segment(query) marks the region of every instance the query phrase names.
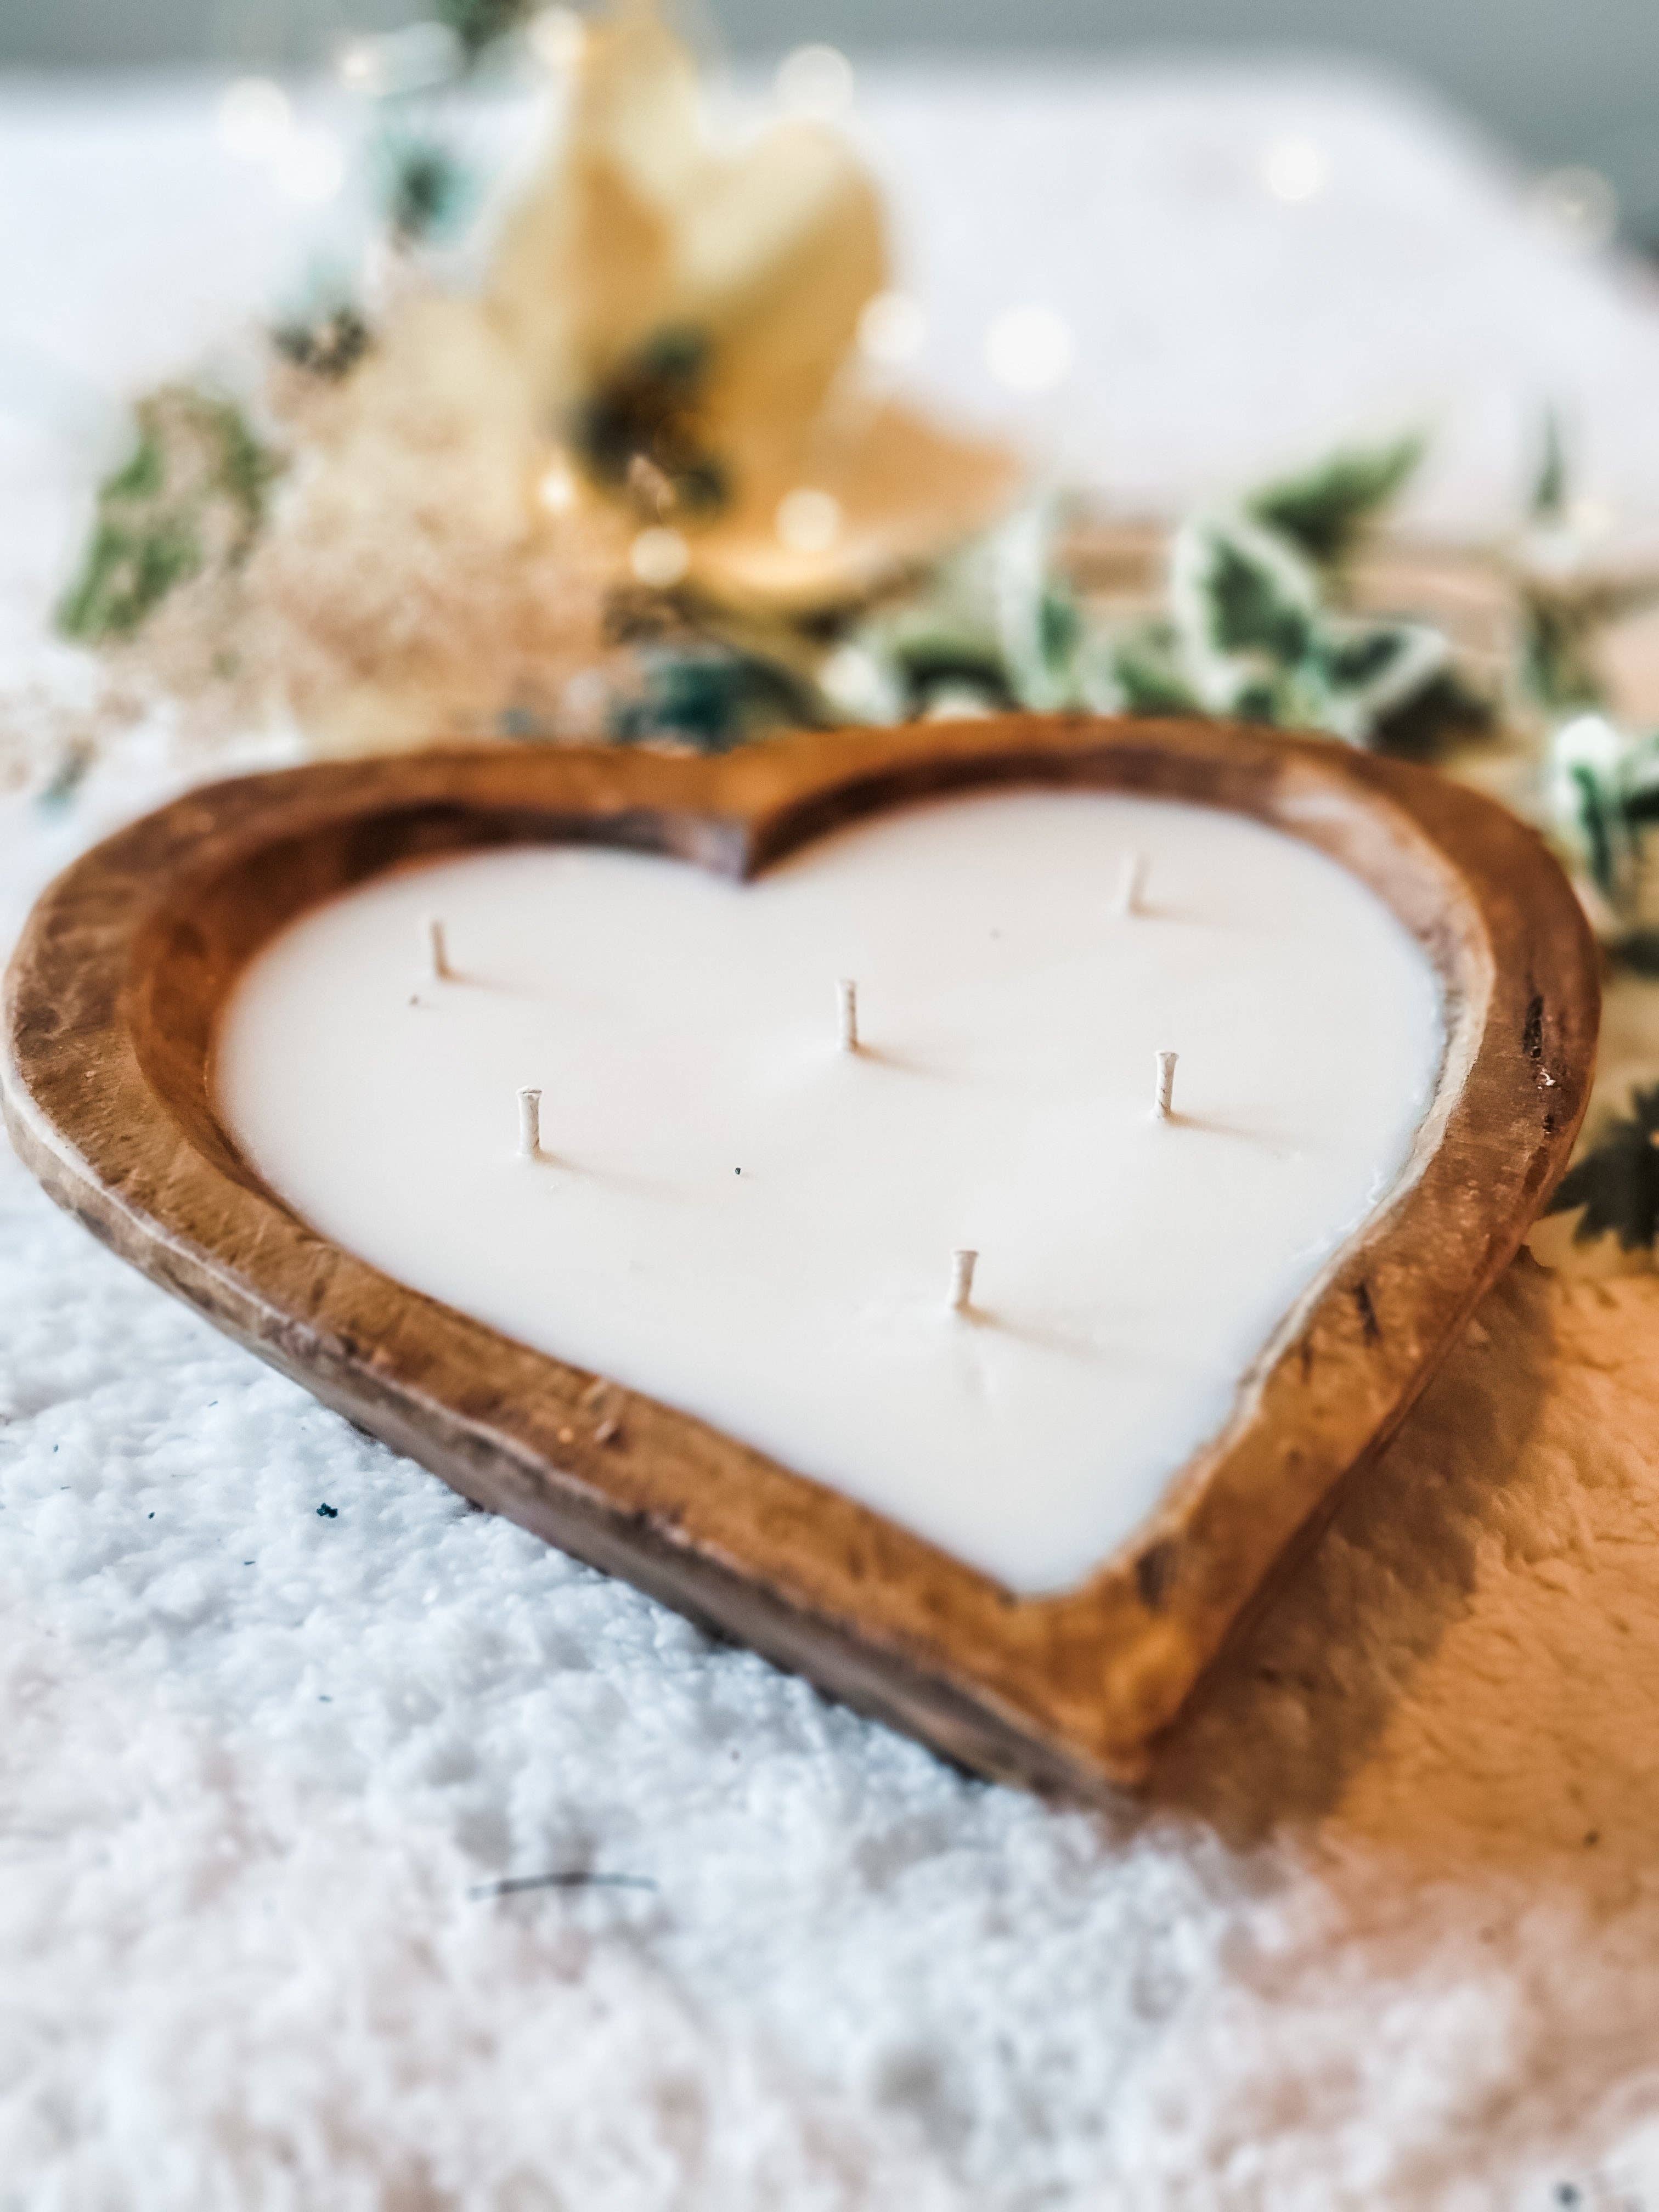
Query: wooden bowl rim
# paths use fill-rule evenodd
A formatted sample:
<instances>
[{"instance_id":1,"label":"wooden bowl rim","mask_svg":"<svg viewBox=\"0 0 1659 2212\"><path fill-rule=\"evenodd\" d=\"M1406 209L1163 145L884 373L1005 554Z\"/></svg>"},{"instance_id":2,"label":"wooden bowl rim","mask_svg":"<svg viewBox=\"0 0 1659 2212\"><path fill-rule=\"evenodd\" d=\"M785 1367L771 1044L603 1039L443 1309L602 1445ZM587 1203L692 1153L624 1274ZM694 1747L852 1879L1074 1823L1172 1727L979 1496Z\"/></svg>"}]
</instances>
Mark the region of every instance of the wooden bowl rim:
<instances>
[{"instance_id":1,"label":"wooden bowl rim","mask_svg":"<svg viewBox=\"0 0 1659 2212\"><path fill-rule=\"evenodd\" d=\"M1380 1449L1564 1172L1588 1098L1599 1006L1598 957L1577 900L1539 838L1494 804L1439 776L1337 744L1214 722L1015 716L781 738L715 759L612 748L483 746L307 766L197 789L115 835L75 862L39 902L9 969L0 1100L19 1152L52 1194L128 1258L345 1413L463 1492L988 1772L1085 1791L1140 1773L1148 1747L1292 1539L1329 1507L1339 1478ZM341 1252L264 1188L216 1120L209 1085L214 1020L243 962L296 911L404 859L494 842L577 839L666 854L747 878L812 838L869 812L947 792L1018 785L1131 791L1238 810L1320 847L1372 886L1424 945L1443 983L1448 1042L1433 1100L1401 1181L1285 1316L1245 1377L1225 1428L1175 1475L1149 1519L1080 1585L1022 1597L874 1512L678 1412L516 1344Z\"/></svg>"}]
</instances>

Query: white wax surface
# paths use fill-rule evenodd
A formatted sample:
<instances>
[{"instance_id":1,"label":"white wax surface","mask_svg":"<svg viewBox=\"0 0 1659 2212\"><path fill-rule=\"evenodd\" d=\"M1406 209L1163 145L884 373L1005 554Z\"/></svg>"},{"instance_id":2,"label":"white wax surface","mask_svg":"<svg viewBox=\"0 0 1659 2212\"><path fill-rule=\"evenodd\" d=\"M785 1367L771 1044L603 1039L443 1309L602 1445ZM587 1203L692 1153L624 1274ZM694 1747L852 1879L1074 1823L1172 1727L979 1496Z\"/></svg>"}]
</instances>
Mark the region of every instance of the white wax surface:
<instances>
[{"instance_id":1,"label":"white wax surface","mask_svg":"<svg viewBox=\"0 0 1659 2212\"><path fill-rule=\"evenodd\" d=\"M1438 994L1428 962L1379 900L1314 849L1224 811L1103 794L1018 793L963 797L882 816L817 842L748 885L670 860L574 848L518 848L403 870L303 915L254 961L228 1006L217 1050L220 1110L258 1172L318 1229L384 1270L517 1338L690 1412L866 1503L1024 1593L1075 1583L1148 1513L1171 1474L1225 1422L1240 1376L1322 1262L1398 1176L1426 1103L1443 1044ZM517 1158L517 1088L540 1086L544 1160ZM434 983L422 968L425 917L443 917L455 980ZM972 1313L949 1310L952 1248L979 1249ZM857 979L861 1051L839 1049L837 979ZM1173 1121L1152 1118L1158 1049L1178 1051ZM1124 860L1146 855L1145 912L1116 912Z\"/></svg>"}]
</instances>

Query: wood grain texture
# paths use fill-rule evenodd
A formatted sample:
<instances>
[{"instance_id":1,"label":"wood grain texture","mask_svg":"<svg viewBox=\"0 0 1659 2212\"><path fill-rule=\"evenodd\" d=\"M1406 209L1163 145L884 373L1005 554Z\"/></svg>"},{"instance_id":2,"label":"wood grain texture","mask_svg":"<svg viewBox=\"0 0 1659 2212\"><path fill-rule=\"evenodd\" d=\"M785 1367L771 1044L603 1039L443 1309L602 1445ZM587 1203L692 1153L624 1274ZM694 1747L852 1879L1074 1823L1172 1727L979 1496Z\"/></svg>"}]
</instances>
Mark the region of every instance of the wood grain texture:
<instances>
[{"instance_id":1,"label":"wood grain texture","mask_svg":"<svg viewBox=\"0 0 1659 2212\"><path fill-rule=\"evenodd\" d=\"M1571 890L1539 841L1507 813L1449 781L1334 744L1213 723L1012 718L787 738L711 761L629 750L491 747L320 765L203 788L117 835L71 867L39 902L7 977L3 1108L15 1146L50 1192L116 1250L339 1410L486 1506L763 1652L986 1774L1091 1794L1141 1773L1149 1746L1280 1558L1389 1435L1564 1171L1587 1099L1600 1001L1596 953ZM522 1346L380 1274L313 1231L261 1183L216 1118L208 1069L216 1016L246 958L303 908L406 859L511 842L571 840L644 848L743 877L848 820L917 798L1000 784L1128 791L1237 809L1322 848L1376 890L1424 945L1444 988L1448 1044L1436 1091L1401 1183L1282 1322L1242 1383L1226 1429L1174 1476L1157 1511L1086 1583L1060 1595L1021 1598L877 1515L681 1413Z\"/></svg>"}]
</instances>

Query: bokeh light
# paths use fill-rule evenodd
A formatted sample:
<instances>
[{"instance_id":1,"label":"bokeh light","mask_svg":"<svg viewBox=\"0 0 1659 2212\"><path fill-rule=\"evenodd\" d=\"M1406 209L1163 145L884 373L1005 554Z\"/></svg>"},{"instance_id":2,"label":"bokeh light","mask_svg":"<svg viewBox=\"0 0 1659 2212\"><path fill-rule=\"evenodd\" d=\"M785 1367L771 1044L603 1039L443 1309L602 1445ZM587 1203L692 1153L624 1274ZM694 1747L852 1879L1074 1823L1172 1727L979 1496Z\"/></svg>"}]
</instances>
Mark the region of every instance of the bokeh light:
<instances>
[{"instance_id":1,"label":"bokeh light","mask_svg":"<svg viewBox=\"0 0 1659 2212\"><path fill-rule=\"evenodd\" d=\"M293 106L283 87L269 78L245 77L231 82L218 101L216 125L219 144L235 157L256 162L275 160L294 131Z\"/></svg>"},{"instance_id":2,"label":"bokeh light","mask_svg":"<svg viewBox=\"0 0 1659 2212\"><path fill-rule=\"evenodd\" d=\"M800 486L789 492L780 501L775 517L775 531L780 542L791 550L805 554L826 552L839 536L842 520L841 504L830 492Z\"/></svg>"},{"instance_id":3,"label":"bokeh light","mask_svg":"<svg viewBox=\"0 0 1659 2212\"><path fill-rule=\"evenodd\" d=\"M581 17L573 8L554 4L540 9L530 21L527 31L528 44L538 61L550 71L562 72L573 68L581 57L586 34Z\"/></svg>"},{"instance_id":4,"label":"bokeh light","mask_svg":"<svg viewBox=\"0 0 1659 2212\"><path fill-rule=\"evenodd\" d=\"M319 205L336 197L343 182L346 165L342 144L333 133L315 129L293 131L276 154L271 167L278 188L289 198L303 204Z\"/></svg>"},{"instance_id":5,"label":"bokeh light","mask_svg":"<svg viewBox=\"0 0 1659 2212\"><path fill-rule=\"evenodd\" d=\"M1620 204L1614 187L1605 175L1592 167L1575 165L1555 169L1540 176L1534 188L1533 204L1542 224L1569 243L1591 251L1608 244L1617 229Z\"/></svg>"},{"instance_id":6,"label":"bokeh light","mask_svg":"<svg viewBox=\"0 0 1659 2212\"><path fill-rule=\"evenodd\" d=\"M349 38L337 51L335 74L349 89L377 99L404 95L444 84L460 72L464 53L457 34L448 25L436 21L419 21L392 33Z\"/></svg>"},{"instance_id":7,"label":"bokeh light","mask_svg":"<svg viewBox=\"0 0 1659 2212\"><path fill-rule=\"evenodd\" d=\"M1010 390L1033 395L1054 390L1065 381L1075 362L1075 345L1070 326L1056 311L1044 305L1029 304L1008 309L994 319L988 331L985 345L986 361L993 378Z\"/></svg>"},{"instance_id":8,"label":"bokeh light","mask_svg":"<svg viewBox=\"0 0 1659 2212\"><path fill-rule=\"evenodd\" d=\"M648 588L664 590L671 588L683 580L690 568L690 549L680 532L664 526L654 526L638 533L630 548L630 568L636 580Z\"/></svg>"},{"instance_id":9,"label":"bokeh light","mask_svg":"<svg viewBox=\"0 0 1659 2212\"><path fill-rule=\"evenodd\" d=\"M886 291L875 295L866 304L860 318L857 337L861 353L872 362L883 367L898 367L916 360L926 344L927 319L920 302L902 292Z\"/></svg>"},{"instance_id":10,"label":"bokeh light","mask_svg":"<svg viewBox=\"0 0 1659 2212\"><path fill-rule=\"evenodd\" d=\"M784 58L776 72L775 88L780 105L791 115L830 122L845 115L854 104L854 76L851 63L841 51L825 44L802 46Z\"/></svg>"},{"instance_id":11,"label":"bokeh light","mask_svg":"<svg viewBox=\"0 0 1659 2212\"><path fill-rule=\"evenodd\" d=\"M568 514L576 505L580 494L580 488L574 473L568 459L561 454L552 461L541 477L538 489L538 495L541 504L550 514Z\"/></svg>"},{"instance_id":12,"label":"bokeh light","mask_svg":"<svg viewBox=\"0 0 1659 2212\"><path fill-rule=\"evenodd\" d=\"M1329 180L1330 161L1322 147L1304 137L1287 136L1273 140L1263 151L1260 167L1261 182L1269 196L1286 204L1305 204L1321 196Z\"/></svg>"}]
</instances>

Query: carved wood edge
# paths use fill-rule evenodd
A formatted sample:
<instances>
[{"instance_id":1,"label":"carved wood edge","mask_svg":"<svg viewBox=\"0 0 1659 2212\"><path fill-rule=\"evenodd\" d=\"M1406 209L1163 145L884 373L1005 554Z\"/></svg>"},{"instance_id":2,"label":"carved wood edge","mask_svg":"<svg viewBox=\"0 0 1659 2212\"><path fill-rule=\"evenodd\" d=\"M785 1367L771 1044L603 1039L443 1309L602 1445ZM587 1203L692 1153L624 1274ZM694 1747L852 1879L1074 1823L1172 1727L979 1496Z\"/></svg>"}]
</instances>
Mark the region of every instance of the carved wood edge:
<instances>
[{"instance_id":1,"label":"carved wood edge","mask_svg":"<svg viewBox=\"0 0 1659 2212\"><path fill-rule=\"evenodd\" d=\"M1139 1777L1148 1749L1291 1540L1393 1430L1564 1172L1588 1098L1599 1008L1598 957L1576 899L1539 839L1504 811L1446 779L1337 745L1217 723L1013 717L783 738L713 761L617 749L484 747L320 764L201 788L112 837L69 868L37 905L8 972L0 1102L17 1149L52 1194L134 1264L333 1406L483 1504L762 1651L982 1772L1088 1794ZM568 838L656 851L743 876L860 815L946 791L1019 784L1130 791L1235 808L1320 847L1371 885L1423 945L1443 984L1448 1042L1431 1104L1400 1184L1287 1315L1243 1382L1227 1427L1177 1474L1148 1521L1080 1586L1024 1598L864 1507L681 1413L522 1346L380 1273L313 1231L262 1185L214 1115L208 1069L217 1012L246 959L303 908L403 860L495 842Z\"/></svg>"}]
</instances>

